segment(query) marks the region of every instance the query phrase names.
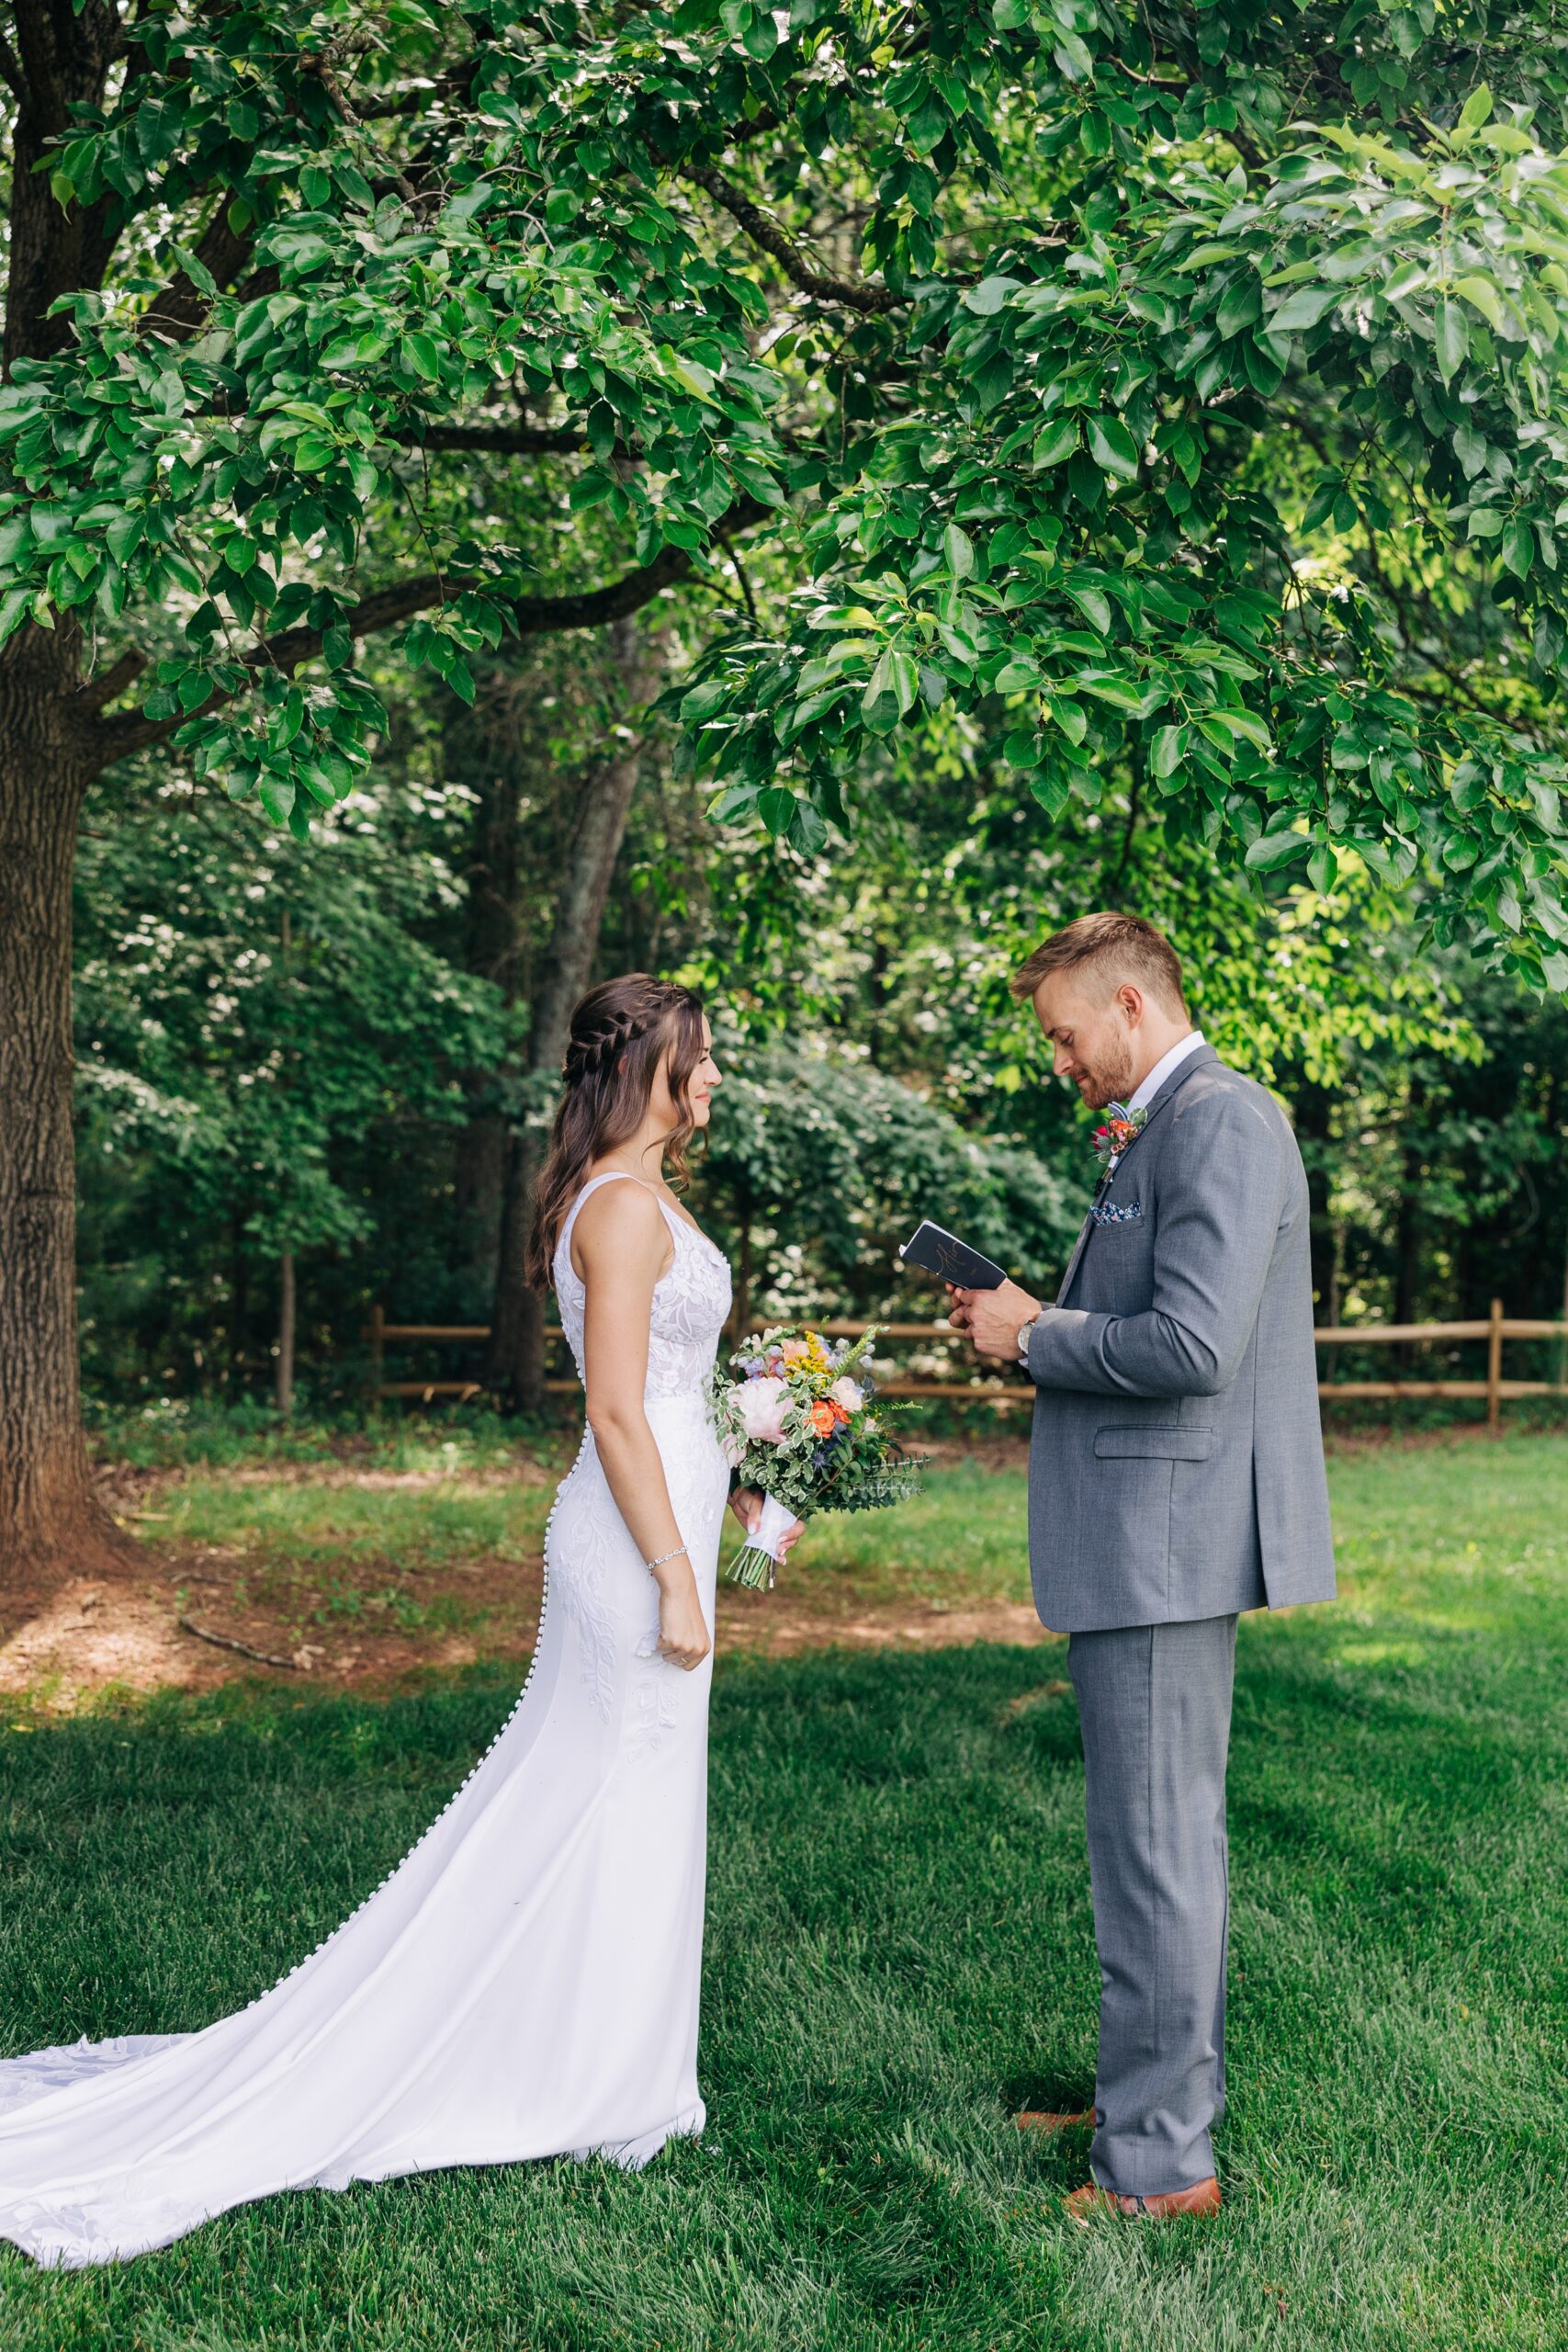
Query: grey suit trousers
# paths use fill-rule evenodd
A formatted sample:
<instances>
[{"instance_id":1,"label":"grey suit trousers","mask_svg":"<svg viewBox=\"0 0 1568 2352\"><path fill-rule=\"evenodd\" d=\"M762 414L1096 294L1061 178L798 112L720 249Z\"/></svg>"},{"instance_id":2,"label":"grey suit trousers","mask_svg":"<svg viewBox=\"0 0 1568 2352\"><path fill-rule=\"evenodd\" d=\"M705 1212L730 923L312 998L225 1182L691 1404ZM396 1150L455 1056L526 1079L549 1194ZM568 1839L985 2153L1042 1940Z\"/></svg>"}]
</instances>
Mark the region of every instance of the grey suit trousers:
<instances>
[{"instance_id":1,"label":"grey suit trousers","mask_svg":"<svg viewBox=\"0 0 1568 2352\"><path fill-rule=\"evenodd\" d=\"M1228 1871L1224 1795L1237 1619L1233 1615L1072 1634L1067 1662L1079 1709L1085 1758L1087 1824L1101 1996L1091 2171L1101 2186L1124 2195L1162 2195L1192 2186L1214 2173L1209 2127L1223 2109Z\"/></svg>"}]
</instances>

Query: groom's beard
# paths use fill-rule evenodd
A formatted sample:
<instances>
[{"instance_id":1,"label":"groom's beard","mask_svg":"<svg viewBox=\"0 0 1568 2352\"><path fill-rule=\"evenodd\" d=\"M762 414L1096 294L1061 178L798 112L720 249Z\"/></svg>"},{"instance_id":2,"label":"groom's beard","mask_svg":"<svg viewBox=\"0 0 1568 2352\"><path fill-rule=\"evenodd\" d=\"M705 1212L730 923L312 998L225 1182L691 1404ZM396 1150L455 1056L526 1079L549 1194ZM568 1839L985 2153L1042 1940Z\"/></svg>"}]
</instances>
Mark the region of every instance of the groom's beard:
<instances>
[{"instance_id":1,"label":"groom's beard","mask_svg":"<svg viewBox=\"0 0 1568 2352\"><path fill-rule=\"evenodd\" d=\"M1085 1106L1092 1110L1102 1110L1113 1102L1127 1102L1136 1084L1135 1067L1130 1054L1109 1046L1097 1055L1093 1064L1084 1060L1074 1079Z\"/></svg>"}]
</instances>

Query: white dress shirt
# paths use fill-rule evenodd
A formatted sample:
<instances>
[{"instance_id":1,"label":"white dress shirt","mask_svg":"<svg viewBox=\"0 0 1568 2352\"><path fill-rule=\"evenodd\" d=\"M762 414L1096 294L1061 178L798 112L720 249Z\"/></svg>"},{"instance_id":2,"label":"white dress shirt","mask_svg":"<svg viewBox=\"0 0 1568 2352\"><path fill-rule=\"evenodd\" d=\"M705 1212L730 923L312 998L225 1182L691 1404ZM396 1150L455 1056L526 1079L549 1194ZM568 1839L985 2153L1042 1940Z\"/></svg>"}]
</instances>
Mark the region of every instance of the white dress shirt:
<instances>
[{"instance_id":1,"label":"white dress shirt","mask_svg":"<svg viewBox=\"0 0 1568 2352\"><path fill-rule=\"evenodd\" d=\"M1136 1088L1127 1107L1134 1111L1149 1103L1168 1079L1190 1055L1202 1046L1205 1042L1201 1031L1194 1030L1182 1038L1161 1057Z\"/></svg>"},{"instance_id":2,"label":"white dress shirt","mask_svg":"<svg viewBox=\"0 0 1568 2352\"><path fill-rule=\"evenodd\" d=\"M1148 1104L1173 1072L1194 1052L1205 1043L1201 1031L1192 1030L1174 1046L1159 1059L1135 1089L1126 1107L1129 1111L1135 1111ZM1113 1172L1121 1157L1120 1153L1111 1155L1107 1164L1106 1174ZM1028 1366L1027 1330L1024 1344L1020 1351L1019 1362Z\"/></svg>"}]
</instances>

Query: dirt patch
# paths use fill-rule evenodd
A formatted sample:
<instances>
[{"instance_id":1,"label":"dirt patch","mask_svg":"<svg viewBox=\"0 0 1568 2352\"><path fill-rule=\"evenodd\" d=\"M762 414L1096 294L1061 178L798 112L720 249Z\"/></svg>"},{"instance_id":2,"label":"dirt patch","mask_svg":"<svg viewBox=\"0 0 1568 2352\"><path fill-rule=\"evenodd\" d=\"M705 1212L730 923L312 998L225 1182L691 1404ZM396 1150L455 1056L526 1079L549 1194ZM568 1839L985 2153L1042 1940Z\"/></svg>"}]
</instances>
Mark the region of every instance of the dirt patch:
<instances>
[{"instance_id":1,"label":"dirt patch","mask_svg":"<svg viewBox=\"0 0 1568 2352\"><path fill-rule=\"evenodd\" d=\"M257 1675L371 1693L397 1687L420 1670L486 1663L510 1665L523 1679L536 1628L542 1578L537 1565L475 1562L453 1571L491 1597L471 1631L322 1630L313 1638L297 1642L296 1628L241 1596L219 1576L157 1577L143 1583L73 1580L0 1647L0 1690L67 1713L108 1688L141 1693L169 1687L196 1691ZM719 1654L744 1652L781 1657L824 1646L925 1649L985 1641L1036 1645L1060 1641L1043 1629L1031 1606L998 1601L963 1609L914 1603L846 1611L724 1589L716 1609Z\"/></svg>"},{"instance_id":2,"label":"dirt patch","mask_svg":"<svg viewBox=\"0 0 1568 2352\"><path fill-rule=\"evenodd\" d=\"M780 1607L778 1595L749 1594L730 1586L720 1590L717 1611L717 1645L720 1653L743 1649L772 1657L787 1657L807 1649L829 1646L929 1649L986 1641L1032 1645L1064 1642L1065 1637L1045 1631L1032 1605L997 1600L961 1608L912 1602L836 1612L795 1601Z\"/></svg>"},{"instance_id":3,"label":"dirt patch","mask_svg":"<svg viewBox=\"0 0 1568 2352\"><path fill-rule=\"evenodd\" d=\"M542 1560L486 1555L419 1569L385 1560L268 1561L218 1546L159 1545L154 1536L123 1575L73 1578L0 1645L0 1693L67 1713L110 1688L141 1694L162 1687L200 1691L249 1677L373 1693L397 1688L423 1671L484 1662L509 1668L522 1680L535 1640L542 1595ZM839 1589L816 1593L805 1578L793 1589L760 1595L722 1583L717 1604L717 1650L784 1657L823 1646L930 1648L983 1641L1040 1645L1052 1641L1029 1605L998 1600L955 1607L938 1601L863 1605ZM157 1515L141 1487L141 1523L152 1526Z\"/></svg>"},{"instance_id":4,"label":"dirt patch","mask_svg":"<svg viewBox=\"0 0 1568 2352\"><path fill-rule=\"evenodd\" d=\"M372 1491L434 1491L459 1478L464 1487L533 1488L558 1481L565 1470L520 1456L517 1461L479 1464L465 1463L459 1470L447 1466L409 1470L362 1467L338 1463L303 1463L237 1467L224 1472L226 1484L238 1487L297 1485L321 1490L351 1489Z\"/></svg>"}]
</instances>

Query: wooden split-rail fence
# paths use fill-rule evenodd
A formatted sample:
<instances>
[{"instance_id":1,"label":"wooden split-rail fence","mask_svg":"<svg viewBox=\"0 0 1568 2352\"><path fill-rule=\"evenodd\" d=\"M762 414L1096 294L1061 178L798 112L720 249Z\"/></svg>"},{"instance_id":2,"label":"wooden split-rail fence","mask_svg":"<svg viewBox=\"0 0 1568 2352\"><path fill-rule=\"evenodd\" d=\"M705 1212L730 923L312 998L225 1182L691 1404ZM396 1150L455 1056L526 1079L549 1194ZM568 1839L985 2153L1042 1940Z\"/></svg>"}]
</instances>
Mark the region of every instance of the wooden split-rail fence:
<instances>
[{"instance_id":1,"label":"wooden split-rail fence","mask_svg":"<svg viewBox=\"0 0 1568 2352\"><path fill-rule=\"evenodd\" d=\"M1507 1317L1500 1300L1494 1300L1486 1319L1427 1323L1318 1327L1314 1336L1321 1348L1485 1344L1485 1377L1477 1379L1319 1380L1319 1396L1331 1400L1424 1398L1485 1399L1488 1425L1498 1426L1503 1402L1524 1396L1568 1396L1568 1322ZM482 1383L468 1380L388 1380L385 1375L386 1349L411 1343L484 1342L490 1327L400 1324L388 1320L383 1307L377 1304L364 1333L369 1345L375 1396L431 1401L443 1396L467 1401L484 1393ZM1032 1390L1020 1379L976 1379L966 1376L966 1359L954 1356L952 1377L878 1380L878 1393L887 1396L1005 1407L1032 1400ZM1562 1347L1556 1380L1504 1378L1502 1351L1508 1341L1553 1340ZM944 1322L888 1322L875 1325L883 1341L905 1350L917 1341L926 1352L938 1344L956 1345L961 1338ZM874 1326L864 1320L829 1319L818 1326L828 1337L858 1338ZM551 1377L545 1382L547 1392L574 1393L579 1385L574 1378ZM558 1329L547 1335L555 1348L564 1343Z\"/></svg>"}]
</instances>

